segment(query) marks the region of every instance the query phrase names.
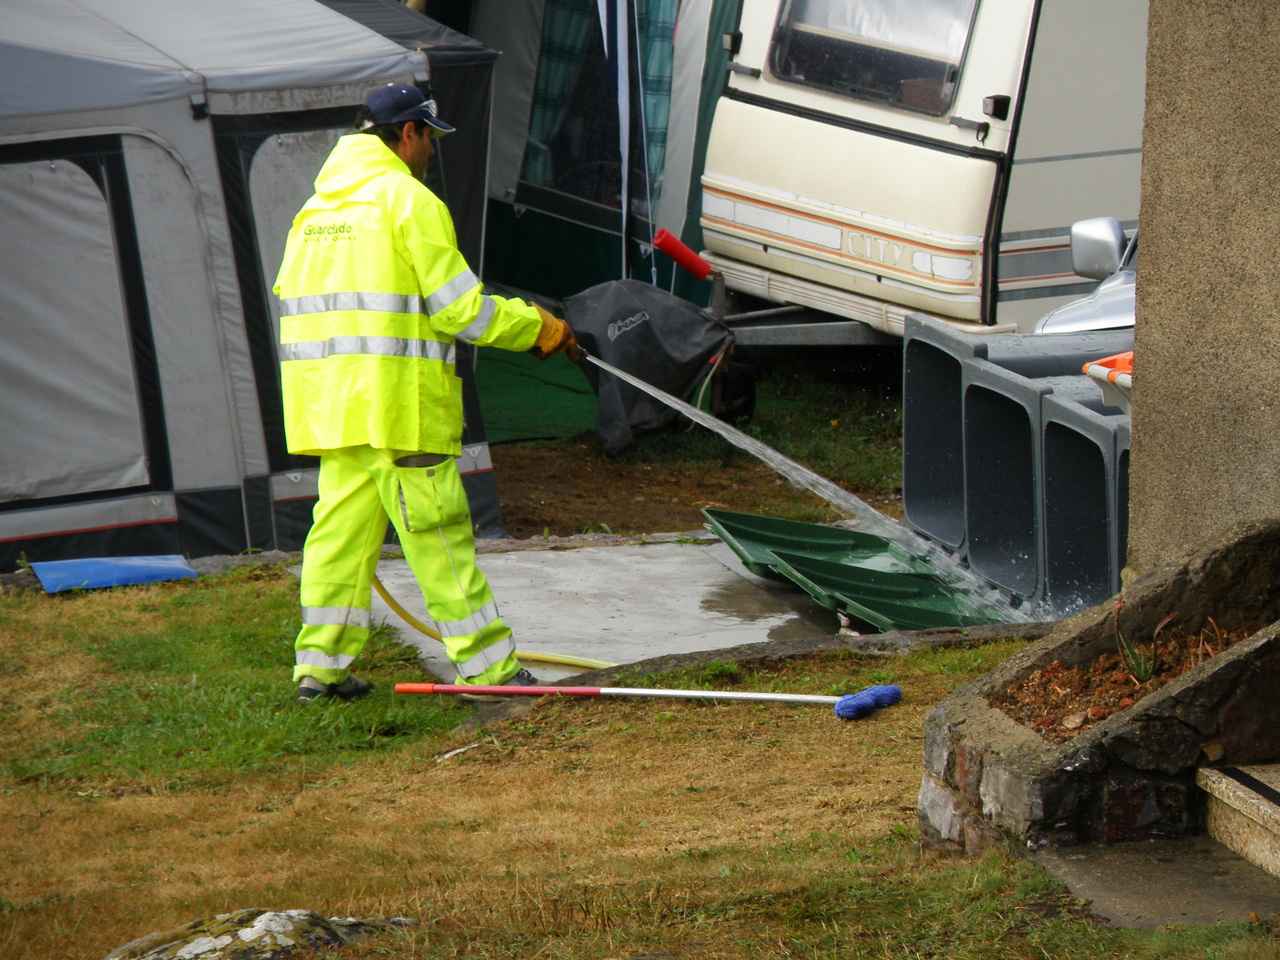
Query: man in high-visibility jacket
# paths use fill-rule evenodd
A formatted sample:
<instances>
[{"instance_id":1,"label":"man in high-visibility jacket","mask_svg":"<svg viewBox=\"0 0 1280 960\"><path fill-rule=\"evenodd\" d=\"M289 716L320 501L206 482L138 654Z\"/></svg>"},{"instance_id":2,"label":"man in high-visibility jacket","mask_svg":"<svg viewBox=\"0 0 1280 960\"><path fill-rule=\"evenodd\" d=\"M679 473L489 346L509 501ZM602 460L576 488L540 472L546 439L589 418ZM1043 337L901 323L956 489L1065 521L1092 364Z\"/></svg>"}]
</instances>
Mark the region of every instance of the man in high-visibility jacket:
<instances>
[{"instance_id":1,"label":"man in high-visibility jacket","mask_svg":"<svg viewBox=\"0 0 1280 960\"><path fill-rule=\"evenodd\" d=\"M281 306L281 377L287 444L291 453L320 456L319 497L304 547L301 585L302 627L295 642L298 700L357 699L373 687L348 671L369 633L372 579L390 518L461 684L531 684L535 680L516 662L514 638L499 614L487 581L475 564L475 544L467 499L454 461L461 453L462 418L461 382L455 372L455 340L545 356L578 349L567 323L535 305L484 293L458 249L447 207L422 183L436 138L453 131L415 86L390 84L373 92L356 117L356 133L341 137L315 179L316 192L293 220L275 290Z\"/></svg>"}]
</instances>

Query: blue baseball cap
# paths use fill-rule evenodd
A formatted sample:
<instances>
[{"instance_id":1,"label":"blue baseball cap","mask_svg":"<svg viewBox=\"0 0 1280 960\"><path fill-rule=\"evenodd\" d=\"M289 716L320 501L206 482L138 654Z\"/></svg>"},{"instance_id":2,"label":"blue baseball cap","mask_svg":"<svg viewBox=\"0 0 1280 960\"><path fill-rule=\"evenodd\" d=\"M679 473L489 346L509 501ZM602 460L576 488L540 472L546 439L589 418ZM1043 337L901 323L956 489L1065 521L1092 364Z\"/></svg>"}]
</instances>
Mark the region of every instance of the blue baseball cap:
<instances>
[{"instance_id":1,"label":"blue baseball cap","mask_svg":"<svg viewBox=\"0 0 1280 960\"><path fill-rule=\"evenodd\" d=\"M372 125L394 125L413 120L423 121L432 128L432 137L438 137L454 132L455 128L436 117L436 103L432 100L428 100L419 88L410 85L389 83L373 92L364 103L372 117Z\"/></svg>"}]
</instances>

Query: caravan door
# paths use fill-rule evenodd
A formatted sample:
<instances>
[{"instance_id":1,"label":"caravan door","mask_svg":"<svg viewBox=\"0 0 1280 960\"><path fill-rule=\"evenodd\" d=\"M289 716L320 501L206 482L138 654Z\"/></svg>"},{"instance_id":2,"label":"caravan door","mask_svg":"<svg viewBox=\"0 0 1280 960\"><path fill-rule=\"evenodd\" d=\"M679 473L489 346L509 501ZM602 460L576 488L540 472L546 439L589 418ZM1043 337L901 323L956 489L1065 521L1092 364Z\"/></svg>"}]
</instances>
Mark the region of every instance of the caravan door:
<instances>
[{"instance_id":1,"label":"caravan door","mask_svg":"<svg viewBox=\"0 0 1280 960\"><path fill-rule=\"evenodd\" d=\"M900 335L903 316L917 310L965 324L996 323L1000 236L1020 115L1042 2L1028 0L745 0L727 87L717 107L704 170L702 224L710 261L724 273L729 287L777 302L802 304ZM1080 22L1095 29L1100 3L1078 0ZM1034 46L1051 48L1060 38L1039 37ZM1071 125L1072 117L1059 115L1052 122ZM1063 0L1043 0L1043 5L1063 7Z\"/></svg>"}]
</instances>

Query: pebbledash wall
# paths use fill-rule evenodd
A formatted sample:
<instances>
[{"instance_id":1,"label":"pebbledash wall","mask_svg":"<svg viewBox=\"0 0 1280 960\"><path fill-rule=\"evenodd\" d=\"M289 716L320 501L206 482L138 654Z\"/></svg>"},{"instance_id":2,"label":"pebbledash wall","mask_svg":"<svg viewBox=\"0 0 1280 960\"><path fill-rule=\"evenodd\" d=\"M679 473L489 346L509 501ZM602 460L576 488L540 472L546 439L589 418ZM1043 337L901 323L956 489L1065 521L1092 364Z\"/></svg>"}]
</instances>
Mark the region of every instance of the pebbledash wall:
<instances>
[{"instance_id":1,"label":"pebbledash wall","mask_svg":"<svg viewBox=\"0 0 1280 960\"><path fill-rule=\"evenodd\" d=\"M1236 522L1280 516L1280 291L1274 268L1280 252L1280 113L1267 71L1280 61L1280 6L1272 0L1150 0L1141 212L1141 253L1138 268L1130 487L1129 570L1135 575L1180 553L1194 542Z\"/></svg>"},{"instance_id":2,"label":"pebbledash wall","mask_svg":"<svg viewBox=\"0 0 1280 960\"><path fill-rule=\"evenodd\" d=\"M1212 763L1243 764L1280 759L1280 590L1280 522L1240 524L1178 560L1136 579L1125 591L1125 632L1132 637L1150 636L1162 620L1175 613L1177 628L1197 632L1211 616L1223 630L1256 629L1256 634L1064 744L1054 745L990 704L990 697L1056 660L1068 667L1087 663L1116 646L1113 604L1103 604L1066 621L979 680L960 687L931 711L925 721L925 770L917 806L923 847L974 854L996 845L1018 849L1099 841L1114 842L1178 837L1203 831L1203 812L1195 781L1197 767Z\"/></svg>"}]
</instances>

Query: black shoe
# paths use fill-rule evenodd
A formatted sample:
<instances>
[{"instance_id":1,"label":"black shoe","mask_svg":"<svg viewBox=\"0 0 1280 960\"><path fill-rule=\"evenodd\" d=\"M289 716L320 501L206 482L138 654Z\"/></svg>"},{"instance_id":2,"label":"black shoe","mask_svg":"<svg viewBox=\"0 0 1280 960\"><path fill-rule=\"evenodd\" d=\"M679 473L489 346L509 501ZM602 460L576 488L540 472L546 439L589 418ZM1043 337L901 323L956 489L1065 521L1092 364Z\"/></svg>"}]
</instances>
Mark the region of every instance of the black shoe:
<instances>
[{"instance_id":1,"label":"black shoe","mask_svg":"<svg viewBox=\"0 0 1280 960\"><path fill-rule=\"evenodd\" d=\"M522 668L514 675L497 686L537 686L539 682L528 670ZM478 702L497 702L509 700L512 695L482 693L463 693L459 695L462 699Z\"/></svg>"},{"instance_id":2,"label":"black shoe","mask_svg":"<svg viewBox=\"0 0 1280 960\"><path fill-rule=\"evenodd\" d=\"M336 697L343 701L350 701L362 698L374 690L374 684L350 675L338 684L326 684L312 677L304 677L299 681L296 697L299 702L306 703L321 699Z\"/></svg>"}]
</instances>

